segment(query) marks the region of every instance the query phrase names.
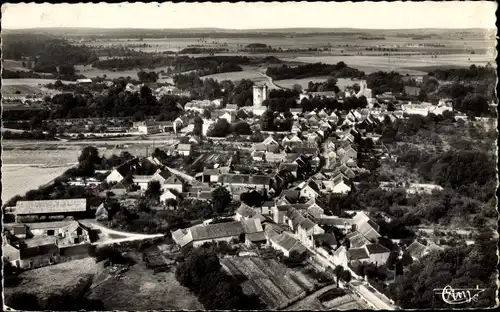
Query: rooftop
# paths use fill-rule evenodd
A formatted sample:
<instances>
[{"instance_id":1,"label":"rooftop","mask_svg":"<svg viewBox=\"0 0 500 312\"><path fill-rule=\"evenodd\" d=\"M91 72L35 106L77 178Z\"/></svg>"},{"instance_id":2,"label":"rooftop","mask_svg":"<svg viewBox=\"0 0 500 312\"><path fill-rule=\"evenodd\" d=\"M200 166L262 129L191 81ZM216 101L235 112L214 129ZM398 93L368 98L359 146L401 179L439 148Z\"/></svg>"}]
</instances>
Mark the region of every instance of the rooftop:
<instances>
[{"instance_id":1,"label":"rooftop","mask_svg":"<svg viewBox=\"0 0 500 312\"><path fill-rule=\"evenodd\" d=\"M24 201L18 201L15 208L15 214L18 215L39 214L54 213L79 212L83 212L87 210L87 201L85 197L80 199L70 199L48 200Z\"/></svg>"}]
</instances>

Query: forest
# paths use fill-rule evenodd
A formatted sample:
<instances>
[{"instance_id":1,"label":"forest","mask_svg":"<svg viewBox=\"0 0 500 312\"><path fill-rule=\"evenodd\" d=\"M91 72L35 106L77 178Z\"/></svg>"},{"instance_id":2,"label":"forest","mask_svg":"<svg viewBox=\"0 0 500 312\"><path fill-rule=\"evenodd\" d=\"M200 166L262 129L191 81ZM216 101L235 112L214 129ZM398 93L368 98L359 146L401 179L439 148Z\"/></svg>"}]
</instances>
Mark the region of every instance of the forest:
<instances>
[{"instance_id":1,"label":"forest","mask_svg":"<svg viewBox=\"0 0 500 312\"><path fill-rule=\"evenodd\" d=\"M330 65L321 63L307 64L294 67L283 65L280 67L270 67L266 70L266 74L275 80L296 79L318 76L332 76L336 78L364 78L365 73L354 68L349 67L344 62L340 62L334 65Z\"/></svg>"}]
</instances>

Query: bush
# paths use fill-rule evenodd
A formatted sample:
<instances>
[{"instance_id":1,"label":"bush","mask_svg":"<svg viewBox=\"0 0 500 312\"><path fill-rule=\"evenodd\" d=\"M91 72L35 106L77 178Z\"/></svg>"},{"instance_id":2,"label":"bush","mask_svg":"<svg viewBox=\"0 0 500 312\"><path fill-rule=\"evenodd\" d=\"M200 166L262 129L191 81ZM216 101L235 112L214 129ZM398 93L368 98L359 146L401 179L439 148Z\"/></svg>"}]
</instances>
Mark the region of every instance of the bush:
<instances>
[{"instance_id":1,"label":"bush","mask_svg":"<svg viewBox=\"0 0 500 312\"><path fill-rule=\"evenodd\" d=\"M336 298L346 295L346 291L343 289L339 288L335 288L326 292L319 296L318 295L318 300L322 302L330 301Z\"/></svg>"}]
</instances>

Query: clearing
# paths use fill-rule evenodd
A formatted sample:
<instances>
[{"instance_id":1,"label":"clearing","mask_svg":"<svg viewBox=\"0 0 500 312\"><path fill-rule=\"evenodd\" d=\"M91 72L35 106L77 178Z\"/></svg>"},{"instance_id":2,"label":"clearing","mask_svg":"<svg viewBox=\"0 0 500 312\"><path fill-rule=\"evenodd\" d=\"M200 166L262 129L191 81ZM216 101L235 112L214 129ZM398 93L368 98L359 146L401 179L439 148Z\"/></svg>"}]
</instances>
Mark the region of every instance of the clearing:
<instances>
[{"instance_id":1,"label":"clearing","mask_svg":"<svg viewBox=\"0 0 500 312\"><path fill-rule=\"evenodd\" d=\"M23 272L18 276L22 279L19 284L13 287L7 287L4 289L6 297L15 292L23 292L35 294L40 298L45 298L50 295L65 292L69 290L76 294L81 291L85 284L90 283L92 278L101 270L99 264L96 264L95 259L89 257L83 259L66 262L54 265L31 270Z\"/></svg>"},{"instance_id":2,"label":"clearing","mask_svg":"<svg viewBox=\"0 0 500 312\"><path fill-rule=\"evenodd\" d=\"M137 263L129 268L126 272L122 273L120 278L100 276L95 279L101 281L98 285L93 285L89 297L95 299L100 299L108 310L203 310L203 307L196 298L189 290L178 283L173 272L160 272L154 275L153 270L147 268L137 254Z\"/></svg>"}]
</instances>

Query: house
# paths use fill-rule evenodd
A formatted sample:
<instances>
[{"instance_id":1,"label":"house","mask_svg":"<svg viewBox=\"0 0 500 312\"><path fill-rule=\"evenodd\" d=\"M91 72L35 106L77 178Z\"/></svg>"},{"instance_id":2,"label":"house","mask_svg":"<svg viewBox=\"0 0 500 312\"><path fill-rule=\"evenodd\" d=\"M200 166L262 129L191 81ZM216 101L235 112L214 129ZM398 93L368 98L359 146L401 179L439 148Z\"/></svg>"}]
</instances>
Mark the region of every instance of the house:
<instances>
[{"instance_id":1,"label":"house","mask_svg":"<svg viewBox=\"0 0 500 312\"><path fill-rule=\"evenodd\" d=\"M273 163L279 163L285 161L286 157L286 153L283 152L281 153L265 152L264 159L266 162Z\"/></svg>"},{"instance_id":2,"label":"house","mask_svg":"<svg viewBox=\"0 0 500 312\"><path fill-rule=\"evenodd\" d=\"M165 180L161 186L163 191L168 190L174 190L178 192L178 193L182 193L183 191L183 184L181 180L176 176L172 174L169 178Z\"/></svg>"},{"instance_id":3,"label":"house","mask_svg":"<svg viewBox=\"0 0 500 312\"><path fill-rule=\"evenodd\" d=\"M192 236L193 247L198 247L208 242L218 242L222 241L229 242L234 239L239 239L240 235L245 232L241 222L226 222L224 223L211 224L204 226L195 226L190 228L189 230Z\"/></svg>"},{"instance_id":4,"label":"house","mask_svg":"<svg viewBox=\"0 0 500 312\"><path fill-rule=\"evenodd\" d=\"M415 240L415 241L410 244L406 249L405 252L406 252L411 256L413 260L417 261L419 260L434 250L443 250L443 248L438 246L434 244L430 244L427 246Z\"/></svg>"},{"instance_id":5,"label":"house","mask_svg":"<svg viewBox=\"0 0 500 312\"><path fill-rule=\"evenodd\" d=\"M40 238L27 239L22 243L17 244L12 244L3 240L2 253L3 251L3 257L15 267L23 269L32 269L53 264L57 262L59 254L59 250L55 237L42 237Z\"/></svg>"},{"instance_id":6,"label":"house","mask_svg":"<svg viewBox=\"0 0 500 312\"><path fill-rule=\"evenodd\" d=\"M59 247L63 246L87 243L91 243L90 234L90 229L79 222L75 221L61 221L57 222L40 222L27 224L32 235L36 237L52 237L56 238L56 242Z\"/></svg>"},{"instance_id":7,"label":"house","mask_svg":"<svg viewBox=\"0 0 500 312\"><path fill-rule=\"evenodd\" d=\"M178 230L171 232L172 238L174 242L182 248L183 248L190 245L193 241L193 237L190 229L178 229Z\"/></svg>"},{"instance_id":8,"label":"house","mask_svg":"<svg viewBox=\"0 0 500 312\"><path fill-rule=\"evenodd\" d=\"M282 252L285 257L289 257L291 252L296 252L300 254L307 252L307 248L301 244L299 240L294 237L293 234L285 231L278 233L275 227L268 226L265 230L265 234L269 245L275 249Z\"/></svg>"},{"instance_id":9,"label":"house","mask_svg":"<svg viewBox=\"0 0 500 312\"><path fill-rule=\"evenodd\" d=\"M252 159L253 160L258 162L266 160L265 159L266 152L262 151L254 151L251 153Z\"/></svg>"},{"instance_id":10,"label":"house","mask_svg":"<svg viewBox=\"0 0 500 312\"><path fill-rule=\"evenodd\" d=\"M164 190L162 194L160 196L160 203L164 205L167 205L168 200L176 200L177 198L177 197L171 190L167 189L168 190Z\"/></svg>"},{"instance_id":11,"label":"house","mask_svg":"<svg viewBox=\"0 0 500 312\"><path fill-rule=\"evenodd\" d=\"M378 244L367 244L365 247L369 256L369 261L374 264L378 266L384 265L389 257L391 251L382 245Z\"/></svg>"},{"instance_id":12,"label":"house","mask_svg":"<svg viewBox=\"0 0 500 312\"><path fill-rule=\"evenodd\" d=\"M340 176L335 177L332 181L331 190L330 188L331 193L338 194L346 194L350 192L351 188L347 179L341 174L340 175Z\"/></svg>"},{"instance_id":13,"label":"house","mask_svg":"<svg viewBox=\"0 0 500 312\"><path fill-rule=\"evenodd\" d=\"M345 238L349 241L351 249L352 248L361 248L365 246L366 245L371 243L368 239L358 232L352 232L348 234L347 234Z\"/></svg>"},{"instance_id":14,"label":"house","mask_svg":"<svg viewBox=\"0 0 500 312\"><path fill-rule=\"evenodd\" d=\"M282 145L285 146L290 146L295 144L296 143L302 143L303 141L295 134L290 137L285 137L282 141Z\"/></svg>"},{"instance_id":15,"label":"house","mask_svg":"<svg viewBox=\"0 0 500 312\"><path fill-rule=\"evenodd\" d=\"M18 201L14 207L13 212L16 218L16 222L20 222L24 219L30 219L30 217L47 218L51 216L58 216L60 215L65 216L84 217L88 217L89 213L87 210L87 202L86 198L82 198L78 199L71 199L49 200L22 201Z\"/></svg>"},{"instance_id":16,"label":"house","mask_svg":"<svg viewBox=\"0 0 500 312\"><path fill-rule=\"evenodd\" d=\"M253 208L249 206L242 202L240 206L236 211L235 218L236 221L240 221L248 219L255 217L257 213L256 209Z\"/></svg>"},{"instance_id":17,"label":"house","mask_svg":"<svg viewBox=\"0 0 500 312\"><path fill-rule=\"evenodd\" d=\"M367 252L366 248L349 248L347 251L347 259L349 262L362 263L369 263L370 261L370 257L368 253Z\"/></svg>"},{"instance_id":18,"label":"house","mask_svg":"<svg viewBox=\"0 0 500 312\"><path fill-rule=\"evenodd\" d=\"M134 158L129 160L112 170L108 176L106 178L106 182L109 183L117 183L121 181L126 177L134 172L136 168L140 167L139 158Z\"/></svg>"},{"instance_id":19,"label":"house","mask_svg":"<svg viewBox=\"0 0 500 312\"><path fill-rule=\"evenodd\" d=\"M211 169L205 168L201 174L200 176L201 178L201 182L218 182L218 178L220 175L229 173L230 169L229 167L219 167L217 168Z\"/></svg>"},{"instance_id":20,"label":"house","mask_svg":"<svg viewBox=\"0 0 500 312\"><path fill-rule=\"evenodd\" d=\"M184 156L189 156L191 154L192 148L191 144L178 144L177 147L177 151L178 153L183 155Z\"/></svg>"},{"instance_id":21,"label":"house","mask_svg":"<svg viewBox=\"0 0 500 312\"><path fill-rule=\"evenodd\" d=\"M257 218L252 218L250 219L246 219L241 222L242 224L245 235L245 242L247 246L251 246L261 244L265 244L267 240L261 223L261 219Z\"/></svg>"},{"instance_id":22,"label":"house","mask_svg":"<svg viewBox=\"0 0 500 312\"><path fill-rule=\"evenodd\" d=\"M271 135L265 139L261 144L266 145L264 146L275 145L279 146L279 144Z\"/></svg>"},{"instance_id":23,"label":"house","mask_svg":"<svg viewBox=\"0 0 500 312\"><path fill-rule=\"evenodd\" d=\"M77 79L77 81L76 82L78 86L88 86L92 84L92 80L87 78L83 79Z\"/></svg>"},{"instance_id":24,"label":"house","mask_svg":"<svg viewBox=\"0 0 500 312\"><path fill-rule=\"evenodd\" d=\"M148 188L148 184L150 183L153 176L147 175L134 175L133 178L133 183L138 186L139 186L142 191L144 191Z\"/></svg>"},{"instance_id":25,"label":"house","mask_svg":"<svg viewBox=\"0 0 500 312\"><path fill-rule=\"evenodd\" d=\"M271 179L269 176L259 175L237 174L221 174L218 180L219 184L224 186L226 185L232 187L241 187L252 188L260 190L269 190L271 183Z\"/></svg>"},{"instance_id":26,"label":"house","mask_svg":"<svg viewBox=\"0 0 500 312\"><path fill-rule=\"evenodd\" d=\"M218 118L223 119L224 119L228 121L230 123L234 122L236 119L236 114L233 112L227 112L225 113Z\"/></svg>"},{"instance_id":27,"label":"house","mask_svg":"<svg viewBox=\"0 0 500 312\"><path fill-rule=\"evenodd\" d=\"M299 165L296 163L280 163L279 166L278 171L287 170L296 178L297 178L297 176Z\"/></svg>"},{"instance_id":28,"label":"house","mask_svg":"<svg viewBox=\"0 0 500 312\"><path fill-rule=\"evenodd\" d=\"M108 221L109 219L109 214L107 209L105 207L103 202L97 209L95 214L97 222L98 221Z\"/></svg>"},{"instance_id":29,"label":"house","mask_svg":"<svg viewBox=\"0 0 500 312\"><path fill-rule=\"evenodd\" d=\"M302 187L300 189L300 196L303 197L310 199L312 198L319 197L321 194L320 190L318 186L314 181L310 180Z\"/></svg>"},{"instance_id":30,"label":"house","mask_svg":"<svg viewBox=\"0 0 500 312\"><path fill-rule=\"evenodd\" d=\"M273 186L275 190L280 190L288 186L288 184L294 181L295 181L296 177L289 170L285 169L279 171L278 172L274 177L274 184Z\"/></svg>"}]
</instances>

